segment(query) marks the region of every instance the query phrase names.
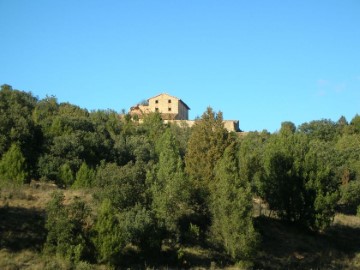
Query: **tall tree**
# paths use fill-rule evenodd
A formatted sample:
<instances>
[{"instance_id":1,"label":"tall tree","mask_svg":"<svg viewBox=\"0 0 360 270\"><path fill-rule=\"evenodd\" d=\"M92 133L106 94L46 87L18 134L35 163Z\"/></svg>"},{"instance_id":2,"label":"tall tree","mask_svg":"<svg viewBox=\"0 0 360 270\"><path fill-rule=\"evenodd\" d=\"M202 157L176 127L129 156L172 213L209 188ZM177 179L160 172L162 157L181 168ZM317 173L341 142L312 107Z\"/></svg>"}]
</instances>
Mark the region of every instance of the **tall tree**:
<instances>
[{"instance_id":1,"label":"tall tree","mask_svg":"<svg viewBox=\"0 0 360 270\"><path fill-rule=\"evenodd\" d=\"M186 171L194 182L197 187L207 187L215 179L215 173L214 169L217 163L220 159L225 149L229 144L229 135L223 124L223 117L221 112L216 113L209 106L200 119L196 121L195 125L193 126L191 135L189 139L187 152L185 157Z\"/></svg>"},{"instance_id":2,"label":"tall tree","mask_svg":"<svg viewBox=\"0 0 360 270\"><path fill-rule=\"evenodd\" d=\"M249 259L254 256L255 251L258 244L258 235L254 228L252 220L252 197L250 183L245 179L241 178L238 154L239 151L237 143L233 143L226 149L223 157L219 162L216 168L216 188L212 194L212 203L211 207L212 217L212 234L217 241L224 247L227 252L233 259L238 260Z\"/></svg>"},{"instance_id":3,"label":"tall tree","mask_svg":"<svg viewBox=\"0 0 360 270\"><path fill-rule=\"evenodd\" d=\"M209 207L211 190L215 189L215 167L217 163L221 158L225 149L229 144L229 134L223 125L223 120L221 112L216 113L209 107L206 112L202 115L201 119L197 120L192 129L192 132L188 144L187 152L185 156L185 171L189 176L192 188L191 202L196 210L195 214L191 218L191 223L199 227L200 228L201 236L204 236L211 222L211 215Z\"/></svg>"},{"instance_id":4,"label":"tall tree","mask_svg":"<svg viewBox=\"0 0 360 270\"><path fill-rule=\"evenodd\" d=\"M191 187L187 178L183 170L183 163L181 159L178 144L169 127L165 132L161 137L157 143L157 150L159 154L159 161L155 169L155 176L151 179L152 203L152 207L155 212L156 216L165 227L170 234L180 237L180 219L192 212L188 204L190 197L190 193Z\"/></svg>"}]
</instances>

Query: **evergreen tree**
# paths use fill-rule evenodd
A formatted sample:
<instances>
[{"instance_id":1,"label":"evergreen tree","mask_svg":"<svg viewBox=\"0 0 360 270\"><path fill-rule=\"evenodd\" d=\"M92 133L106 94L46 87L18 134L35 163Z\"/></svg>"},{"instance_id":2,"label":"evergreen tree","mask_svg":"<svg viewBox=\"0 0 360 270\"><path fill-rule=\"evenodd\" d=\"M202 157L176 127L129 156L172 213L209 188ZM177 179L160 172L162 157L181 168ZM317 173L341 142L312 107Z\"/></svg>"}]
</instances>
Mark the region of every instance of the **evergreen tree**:
<instances>
[{"instance_id":1,"label":"evergreen tree","mask_svg":"<svg viewBox=\"0 0 360 270\"><path fill-rule=\"evenodd\" d=\"M73 171L72 170L69 164L67 162L61 166L60 169L59 174L59 178L61 181L61 183L68 187L72 185L74 181Z\"/></svg>"},{"instance_id":2,"label":"evergreen tree","mask_svg":"<svg viewBox=\"0 0 360 270\"><path fill-rule=\"evenodd\" d=\"M87 188L91 187L95 178L95 172L93 169L89 168L85 162L84 161L76 174L76 176L75 181L72 186L74 188Z\"/></svg>"},{"instance_id":3,"label":"evergreen tree","mask_svg":"<svg viewBox=\"0 0 360 270\"><path fill-rule=\"evenodd\" d=\"M251 259L257 247L259 237L254 228L252 220L252 197L250 185L246 179L242 179L240 175L240 171L238 155L238 148L236 142L226 148L223 158L218 162L216 173L216 188L212 194L212 203L211 207L212 217L212 226L211 231L214 238L223 246L226 251L233 259L238 260Z\"/></svg>"},{"instance_id":4,"label":"evergreen tree","mask_svg":"<svg viewBox=\"0 0 360 270\"><path fill-rule=\"evenodd\" d=\"M121 253L125 246L126 242L121 230L117 214L117 210L113 207L109 199L105 199L102 203L98 211L98 215L93 230L94 234L93 241L98 254L98 258L99 262L114 265L118 264L120 259Z\"/></svg>"},{"instance_id":5,"label":"evergreen tree","mask_svg":"<svg viewBox=\"0 0 360 270\"><path fill-rule=\"evenodd\" d=\"M288 134L281 133L272 135L265 148L264 155L264 173L261 186L261 193L265 199L269 204L270 208L277 211L278 215L285 220L295 222L316 229L323 228L327 226L334 215L334 209L336 205L337 193L337 184L334 178L334 173L327 160L326 153L321 150L323 145L329 143L325 140L321 139L314 139L309 142L309 137L302 133Z\"/></svg>"},{"instance_id":6,"label":"evergreen tree","mask_svg":"<svg viewBox=\"0 0 360 270\"><path fill-rule=\"evenodd\" d=\"M21 151L19 146L16 144L12 144L9 150L5 153L0 161L0 183L18 186L22 184L26 181L28 177L28 173L26 169L26 164L25 159Z\"/></svg>"},{"instance_id":7,"label":"evergreen tree","mask_svg":"<svg viewBox=\"0 0 360 270\"><path fill-rule=\"evenodd\" d=\"M188 144L187 152L185 156L185 171L189 176L192 188L191 198L191 202L196 213L191 218L190 223L199 227L201 232L201 236L204 236L207 229L210 224L209 197L210 193L215 187L215 167L217 163L221 158L225 149L229 144L229 134L223 125L222 112L216 113L209 107L206 112L202 115L201 119L197 120L192 129L192 132Z\"/></svg>"},{"instance_id":8,"label":"evergreen tree","mask_svg":"<svg viewBox=\"0 0 360 270\"><path fill-rule=\"evenodd\" d=\"M194 126L193 126L191 135L189 139L187 152L185 157L186 171L194 182L197 187L207 187L215 179L215 173L214 169L218 160L220 160L225 149L229 144L229 136L227 131L224 127L222 113L220 112L216 113L209 107L206 112L202 115L201 119L197 120Z\"/></svg>"},{"instance_id":9,"label":"evergreen tree","mask_svg":"<svg viewBox=\"0 0 360 270\"><path fill-rule=\"evenodd\" d=\"M160 156L159 161L156 167L155 176L151 181L152 201L152 207L156 213L156 217L160 220L168 231L176 236L180 236L180 218L192 211L189 208L188 203L190 196L190 188L188 180L183 171L183 163L180 156L179 148L173 135L169 127L157 143L157 150Z\"/></svg>"}]
</instances>

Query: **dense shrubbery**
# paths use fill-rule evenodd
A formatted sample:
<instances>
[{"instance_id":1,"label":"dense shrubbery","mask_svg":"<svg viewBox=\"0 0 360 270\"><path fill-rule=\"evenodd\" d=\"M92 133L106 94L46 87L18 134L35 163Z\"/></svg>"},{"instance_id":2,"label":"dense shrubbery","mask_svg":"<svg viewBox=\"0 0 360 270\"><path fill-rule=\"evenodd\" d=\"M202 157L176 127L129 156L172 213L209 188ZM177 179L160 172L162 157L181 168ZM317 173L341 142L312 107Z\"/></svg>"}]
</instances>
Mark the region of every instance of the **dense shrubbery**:
<instances>
[{"instance_id":1,"label":"dense shrubbery","mask_svg":"<svg viewBox=\"0 0 360 270\"><path fill-rule=\"evenodd\" d=\"M54 96L39 100L30 93L14 90L9 85L2 85L0 93L0 185L20 185L32 179L55 182L59 187L79 189L85 188L92 192L97 206L92 209L79 199L66 204L62 193L55 193L47 208L47 226L48 234L44 252L56 254L74 262L86 261L115 265L127 264L123 259L129 251L135 252L141 258L150 258L161 251L162 245L166 244L175 249L182 245L203 244L224 252L234 261L251 260L260 244L259 235L254 228L253 221L252 198L259 197L266 201L279 218L314 230L323 229L329 225L338 206L355 213L360 203L360 116L355 116L349 124L343 116L338 122L323 120L303 124L297 128L290 122L284 122L278 132L271 134L265 131L260 133L255 132L239 137L225 130L222 123L222 114L208 109L192 128L163 124L160 115L155 113L145 117L143 124L133 121L130 115L120 115L113 111L88 111L67 103L58 103Z\"/></svg>"}]
</instances>

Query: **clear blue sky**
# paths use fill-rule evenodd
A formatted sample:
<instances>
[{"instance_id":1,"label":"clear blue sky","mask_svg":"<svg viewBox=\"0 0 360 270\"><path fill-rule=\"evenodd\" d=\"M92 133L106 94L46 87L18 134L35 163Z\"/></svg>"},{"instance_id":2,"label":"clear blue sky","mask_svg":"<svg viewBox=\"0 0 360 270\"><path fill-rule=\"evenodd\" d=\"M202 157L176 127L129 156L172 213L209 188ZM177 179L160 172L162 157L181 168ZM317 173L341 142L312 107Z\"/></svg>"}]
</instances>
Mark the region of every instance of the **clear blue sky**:
<instances>
[{"instance_id":1,"label":"clear blue sky","mask_svg":"<svg viewBox=\"0 0 360 270\"><path fill-rule=\"evenodd\" d=\"M69 102L90 110L110 108L119 111L126 109L142 100L165 92L183 99L191 107L190 118L200 116L208 105L223 112L225 119L239 119L242 130L266 130L273 132L279 129L282 121L291 121L298 125L312 120L329 119L336 121L343 115L350 121L360 110L360 0L304 0L300 1L272 0L227 0L223 1L201 0L149 0L145 1L131 0L60 0L0 0L0 84L10 84L16 89L30 91L41 99L50 94L56 96L60 102Z\"/></svg>"}]
</instances>

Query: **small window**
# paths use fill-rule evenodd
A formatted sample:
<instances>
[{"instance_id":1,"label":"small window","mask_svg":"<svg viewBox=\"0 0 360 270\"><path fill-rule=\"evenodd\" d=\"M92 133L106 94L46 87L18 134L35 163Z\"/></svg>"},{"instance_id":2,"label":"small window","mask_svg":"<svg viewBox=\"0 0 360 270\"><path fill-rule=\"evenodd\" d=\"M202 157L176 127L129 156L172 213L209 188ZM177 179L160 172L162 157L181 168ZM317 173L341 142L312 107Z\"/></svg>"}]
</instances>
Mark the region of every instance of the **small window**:
<instances>
[{"instance_id":1,"label":"small window","mask_svg":"<svg viewBox=\"0 0 360 270\"><path fill-rule=\"evenodd\" d=\"M171 103L171 99L170 100L169 98L168 103Z\"/></svg>"},{"instance_id":2,"label":"small window","mask_svg":"<svg viewBox=\"0 0 360 270\"><path fill-rule=\"evenodd\" d=\"M155 111L158 112L159 110L159 108L155 108Z\"/></svg>"},{"instance_id":3,"label":"small window","mask_svg":"<svg viewBox=\"0 0 360 270\"><path fill-rule=\"evenodd\" d=\"M158 104L158 100L155 100L155 103Z\"/></svg>"},{"instance_id":4,"label":"small window","mask_svg":"<svg viewBox=\"0 0 360 270\"><path fill-rule=\"evenodd\" d=\"M171 108L168 108L169 113L171 110Z\"/></svg>"}]
</instances>

